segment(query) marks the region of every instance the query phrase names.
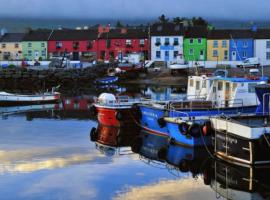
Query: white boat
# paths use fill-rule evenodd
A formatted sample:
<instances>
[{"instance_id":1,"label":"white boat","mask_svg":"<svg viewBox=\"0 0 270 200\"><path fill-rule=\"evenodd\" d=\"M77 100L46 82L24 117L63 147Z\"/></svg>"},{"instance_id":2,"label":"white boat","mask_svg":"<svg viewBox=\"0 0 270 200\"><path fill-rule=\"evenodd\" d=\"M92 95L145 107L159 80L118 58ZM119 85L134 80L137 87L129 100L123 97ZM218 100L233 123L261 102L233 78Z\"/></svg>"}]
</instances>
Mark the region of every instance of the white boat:
<instances>
[{"instance_id":1,"label":"white boat","mask_svg":"<svg viewBox=\"0 0 270 200\"><path fill-rule=\"evenodd\" d=\"M51 103L56 102L60 100L60 93L53 90L50 92L41 93L35 94L16 94L4 92L0 92L0 105L9 105L28 104L38 104Z\"/></svg>"}]
</instances>

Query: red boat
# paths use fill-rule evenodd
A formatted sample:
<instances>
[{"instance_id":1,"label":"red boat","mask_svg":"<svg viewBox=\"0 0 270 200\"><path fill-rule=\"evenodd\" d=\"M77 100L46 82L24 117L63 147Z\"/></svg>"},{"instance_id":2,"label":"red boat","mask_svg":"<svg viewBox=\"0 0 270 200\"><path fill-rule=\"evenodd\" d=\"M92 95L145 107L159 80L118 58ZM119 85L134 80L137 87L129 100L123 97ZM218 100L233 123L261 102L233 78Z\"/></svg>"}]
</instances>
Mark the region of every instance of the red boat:
<instances>
[{"instance_id":1,"label":"red boat","mask_svg":"<svg viewBox=\"0 0 270 200\"><path fill-rule=\"evenodd\" d=\"M135 108L136 104L142 102L141 99L131 98L127 96L116 96L112 94L108 93L102 93L98 98L92 109L92 112L97 112L98 122L103 125L108 126L120 127L127 126L131 128L136 126L138 125L134 122L138 121L136 120L139 116L138 109Z\"/></svg>"}]
</instances>

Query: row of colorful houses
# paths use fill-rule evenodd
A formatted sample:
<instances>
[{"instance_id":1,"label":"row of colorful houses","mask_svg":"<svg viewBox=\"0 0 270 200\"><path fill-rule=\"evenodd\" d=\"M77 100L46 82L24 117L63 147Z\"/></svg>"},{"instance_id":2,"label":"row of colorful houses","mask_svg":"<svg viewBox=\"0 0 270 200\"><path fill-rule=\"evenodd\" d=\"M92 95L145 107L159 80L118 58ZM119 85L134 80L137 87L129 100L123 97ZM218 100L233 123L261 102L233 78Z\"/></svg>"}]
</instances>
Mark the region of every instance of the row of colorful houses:
<instances>
[{"instance_id":1,"label":"row of colorful houses","mask_svg":"<svg viewBox=\"0 0 270 200\"><path fill-rule=\"evenodd\" d=\"M98 59L107 60L121 59L125 56L131 53L141 53L142 57L147 60L150 59L155 61L176 62L178 55L183 56L186 61L238 61L253 57L258 57L262 63L270 63L270 29L257 29L255 26L250 29L233 29L211 30L204 27L185 27L180 24L167 23L163 24L155 24L146 28L123 28L99 27L95 29L85 30L73 30L69 29L57 30L37 30L26 33L6 33L0 39L0 60L20 60L24 59L29 60L46 60L53 57L59 57L64 55L73 60L82 60L89 61Z\"/></svg>"}]
</instances>

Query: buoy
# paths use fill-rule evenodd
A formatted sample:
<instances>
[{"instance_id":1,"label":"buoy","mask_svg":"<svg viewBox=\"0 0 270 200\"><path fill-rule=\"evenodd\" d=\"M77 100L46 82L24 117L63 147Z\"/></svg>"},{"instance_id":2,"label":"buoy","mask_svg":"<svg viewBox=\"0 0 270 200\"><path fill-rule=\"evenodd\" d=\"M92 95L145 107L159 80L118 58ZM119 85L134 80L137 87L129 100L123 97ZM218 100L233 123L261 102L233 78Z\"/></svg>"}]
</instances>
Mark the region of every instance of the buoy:
<instances>
[{"instance_id":1,"label":"buoy","mask_svg":"<svg viewBox=\"0 0 270 200\"><path fill-rule=\"evenodd\" d=\"M122 116L121 112L117 111L119 112L116 112L115 116L118 121L119 121L123 120L123 116Z\"/></svg>"},{"instance_id":2,"label":"buoy","mask_svg":"<svg viewBox=\"0 0 270 200\"><path fill-rule=\"evenodd\" d=\"M203 126L202 131L205 136L207 135L211 135L213 131L212 127L211 126L211 122L210 121L206 121Z\"/></svg>"},{"instance_id":3,"label":"buoy","mask_svg":"<svg viewBox=\"0 0 270 200\"><path fill-rule=\"evenodd\" d=\"M193 137L195 138L200 136L201 132L201 126L199 124L195 123L193 123L188 129L188 133Z\"/></svg>"},{"instance_id":4,"label":"buoy","mask_svg":"<svg viewBox=\"0 0 270 200\"><path fill-rule=\"evenodd\" d=\"M90 108L90 111L91 115L95 116L96 114L97 116L97 110L95 106L93 104Z\"/></svg>"},{"instance_id":5,"label":"buoy","mask_svg":"<svg viewBox=\"0 0 270 200\"><path fill-rule=\"evenodd\" d=\"M93 127L90 132L90 140L94 142L97 140L98 136L98 132L97 132L95 127Z\"/></svg>"}]
</instances>

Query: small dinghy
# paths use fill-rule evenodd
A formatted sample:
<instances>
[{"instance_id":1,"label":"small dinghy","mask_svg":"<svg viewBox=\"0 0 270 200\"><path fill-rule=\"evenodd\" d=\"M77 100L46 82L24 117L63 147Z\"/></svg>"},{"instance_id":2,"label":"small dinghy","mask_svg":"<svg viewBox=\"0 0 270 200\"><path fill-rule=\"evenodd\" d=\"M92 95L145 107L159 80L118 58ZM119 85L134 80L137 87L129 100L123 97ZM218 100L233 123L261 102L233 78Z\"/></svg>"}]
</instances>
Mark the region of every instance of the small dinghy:
<instances>
[{"instance_id":1,"label":"small dinghy","mask_svg":"<svg viewBox=\"0 0 270 200\"><path fill-rule=\"evenodd\" d=\"M60 101L60 93L58 92L54 92L55 88L53 88L51 92L47 92L35 94L17 94L4 92L0 92L0 105L5 105L3 106L12 105L24 105L39 104L52 103Z\"/></svg>"},{"instance_id":2,"label":"small dinghy","mask_svg":"<svg viewBox=\"0 0 270 200\"><path fill-rule=\"evenodd\" d=\"M104 84L102 85L108 84L112 84L117 82L118 81L118 77L116 76L106 76L108 77L99 78L101 79L96 79L95 83L98 84Z\"/></svg>"}]
</instances>

